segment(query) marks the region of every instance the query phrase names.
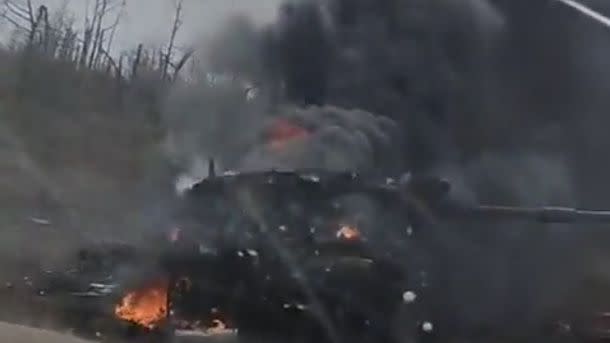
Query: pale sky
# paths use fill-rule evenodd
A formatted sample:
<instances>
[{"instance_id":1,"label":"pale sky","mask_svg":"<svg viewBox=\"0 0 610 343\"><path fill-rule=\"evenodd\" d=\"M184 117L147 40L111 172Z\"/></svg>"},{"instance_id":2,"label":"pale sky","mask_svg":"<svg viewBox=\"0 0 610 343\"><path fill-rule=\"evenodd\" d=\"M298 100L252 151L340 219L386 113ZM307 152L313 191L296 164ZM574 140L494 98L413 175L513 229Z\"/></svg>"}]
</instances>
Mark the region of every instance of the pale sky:
<instances>
[{"instance_id":1,"label":"pale sky","mask_svg":"<svg viewBox=\"0 0 610 343\"><path fill-rule=\"evenodd\" d=\"M259 23L263 23L272 19L276 14L276 9L281 0L184 0L184 22L179 41L186 42L213 33L228 16L235 13L245 13ZM139 43L154 45L165 41L169 38L174 12L174 6L175 0L127 0L127 11L115 40L117 48L130 48L135 46ZM46 4L52 12L64 2L68 4L68 8L79 20L83 20L88 1L92 5L95 0L32 0L36 4ZM0 38L7 39L10 27L3 24L0 28ZM80 21L78 27L82 27ZM23 0L13 0L18 2Z\"/></svg>"}]
</instances>

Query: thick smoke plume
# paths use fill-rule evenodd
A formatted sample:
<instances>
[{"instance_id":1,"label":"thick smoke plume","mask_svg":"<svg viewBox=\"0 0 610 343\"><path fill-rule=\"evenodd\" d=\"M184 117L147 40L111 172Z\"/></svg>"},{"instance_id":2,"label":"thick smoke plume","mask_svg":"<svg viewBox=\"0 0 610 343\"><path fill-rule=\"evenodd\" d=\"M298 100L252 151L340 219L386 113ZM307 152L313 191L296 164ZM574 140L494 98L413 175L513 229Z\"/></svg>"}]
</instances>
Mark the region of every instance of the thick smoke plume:
<instances>
[{"instance_id":1,"label":"thick smoke plume","mask_svg":"<svg viewBox=\"0 0 610 343\"><path fill-rule=\"evenodd\" d=\"M393 151L392 142L397 133L395 125L391 120L360 110L346 110L331 106L311 107L305 109L293 108L282 109L282 116L273 118L264 130L261 144L252 148L242 161L242 169L299 168L321 168L340 171L349 170L361 171L369 170L388 159L384 154Z\"/></svg>"},{"instance_id":2,"label":"thick smoke plume","mask_svg":"<svg viewBox=\"0 0 610 343\"><path fill-rule=\"evenodd\" d=\"M288 104L272 108L268 105L268 99L260 99L266 95L249 95L242 81L226 80L212 84L207 80L196 88L176 89L176 93L169 99L168 124L171 129L166 144L167 152L180 163L185 163L193 180L206 176L207 167L204 161L210 157L216 158L224 169L250 170L308 168L321 168L335 170L371 171L383 164L390 167L399 156L395 145L400 139L399 127L391 119L358 109L349 110L329 105L303 108ZM181 183L190 177L181 177Z\"/></svg>"},{"instance_id":3,"label":"thick smoke plume","mask_svg":"<svg viewBox=\"0 0 610 343\"><path fill-rule=\"evenodd\" d=\"M325 1L288 1L280 8L276 22L260 29L241 17L231 21L212 44L205 47L207 78L186 90L178 88L169 99L166 112L172 156L185 166L214 155L226 169L321 167L335 169L356 169L389 174L406 171L440 174L454 180L457 197L464 201L524 205L559 204L610 208L610 185L606 180L610 167L603 159L610 145L606 110L610 105L606 92L610 83L608 30L556 2L537 0L441 0L329 0ZM574 227L487 225L462 226L448 222L439 241L448 275L447 305L456 325L475 326L485 322L502 327L521 318L524 325L555 305L587 276L583 266L594 245ZM269 140L268 132L278 125L288 125L285 141ZM590 1L603 12L603 2Z\"/></svg>"},{"instance_id":4,"label":"thick smoke plume","mask_svg":"<svg viewBox=\"0 0 610 343\"><path fill-rule=\"evenodd\" d=\"M317 105L318 109L307 110L313 117L322 119L327 117L314 112L328 112L323 105L336 107L330 112L353 111L354 116L344 115L345 119L360 117L354 121L363 123L361 111L369 112L370 127L376 126L380 116L400 127L400 135L391 134L392 145L400 151L402 168L423 169L456 150L449 146L455 134L448 129L453 124L451 116L474 108L473 99L463 99L459 92L481 72L473 68L483 63L493 39L503 28L503 19L487 1L471 1L464 7L462 3L444 1L434 5L416 1L404 2L382 1L378 3L333 1L322 2L301 1L286 3L279 10L277 23L260 30L243 18L233 19L216 39L204 49L209 55L206 66L213 75L229 75L230 79L211 86L207 77L187 102L182 91L177 91L168 104L170 125L183 135L180 125L201 128L212 132L190 134L192 141L179 144L189 150L211 149L218 142L227 149L227 154L220 154L222 159L234 159L239 148L252 141L262 128L260 118L287 115L293 110L278 105L301 106ZM248 86L256 87L259 97L253 102L239 95ZM194 120L206 125L192 125Z\"/></svg>"}]
</instances>

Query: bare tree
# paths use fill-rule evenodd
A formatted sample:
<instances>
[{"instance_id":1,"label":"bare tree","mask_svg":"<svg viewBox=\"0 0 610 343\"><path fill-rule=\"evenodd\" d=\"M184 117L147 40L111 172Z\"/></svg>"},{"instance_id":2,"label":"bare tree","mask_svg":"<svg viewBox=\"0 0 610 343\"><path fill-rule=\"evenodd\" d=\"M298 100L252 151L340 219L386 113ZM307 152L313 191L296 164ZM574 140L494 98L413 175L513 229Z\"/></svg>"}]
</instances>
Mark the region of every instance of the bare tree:
<instances>
[{"instance_id":1,"label":"bare tree","mask_svg":"<svg viewBox=\"0 0 610 343\"><path fill-rule=\"evenodd\" d=\"M102 41L102 23L107 12L108 4L108 0L96 0L95 5L95 10L93 16L92 24L92 28L94 32L92 44L92 49L89 58L88 67L91 68L93 67L94 60L98 51L100 42Z\"/></svg>"},{"instance_id":2,"label":"bare tree","mask_svg":"<svg viewBox=\"0 0 610 343\"><path fill-rule=\"evenodd\" d=\"M112 43L113 43L116 32L116 31L125 12L126 4L126 0L123 0L121 3L119 12L117 14L113 23L110 27L106 28L110 30L110 35L105 50L110 53L112 50Z\"/></svg>"},{"instance_id":3,"label":"bare tree","mask_svg":"<svg viewBox=\"0 0 610 343\"><path fill-rule=\"evenodd\" d=\"M131 77L134 79L137 78L138 69L141 61L142 55L143 44L139 44L137 49L136 53L132 66L132 73Z\"/></svg>"},{"instance_id":4,"label":"bare tree","mask_svg":"<svg viewBox=\"0 0 610 343\"><path fill-rule=\"evenodd\" d=\"M68 2L65 0L61 6L51 14L51 22L46 25L45 30L45 53L51 57L56 57L65 61L67 49L74 49L73 41L76 39L73 28L75 20L73 16L70 15L67 9Z\"/></svg>"},{"instance_id":5,"label":"bare tree","mask_svg":"<svg viewBox=\"0 0 610 343\"><path fill-rule=\"evenodd\" d=\"M193 55L195 51L194 49L188 49L182 56L180 60L175 64L171 64L174 69L172 80L175 80L178 76L180 72L186 64L188 61Z\"/></svg>"},{"instance_id":6,"label":"bare tree","mask_svg":"<svg viewBox=\"0 0 610 343\"><path fill-rule=\"evenodd\" d=\"M64 31L59 44L57 54L56 56L61 60L70 61L74 59L74 55L78 48L77 43L78 33L73 31L72 26L68 26Z\"/></svg>"},{"instance_id":7,"label":"bare tree","mask_svg":"<svg viewBox=\"0 0 610 343\"><path fill-rule=\"evenodd\" d=\"M164 47L147 49L141 44L130 54L111 54L112 44L125 9L126 0L91 0L91 6L87 6L83 29L78 30L74 25L74 17L70 16L65 4L50 16L45 6L35 7L35 0L0 0L0 20L4 19L15 27L23 41L27 41L28 46L35 46L38 52L43 52L48 57L68 62L76 68L98 70L117 77L117 85L124 90L130 78L137 78L142 72L141 68L147 68L157 73L163 80L170 81L175 80L178 74L184 69L194 52L191 48L186 50L177 45L177 39L182 23L184 0L175 0L175 13L168 43ZM24 75L28 73L28 62L24 59Z\"/></svg>"},{"instance_id":8,"label":"bare tree","mask_svg":"<svg viewBox=\"0 0 610 343\"><path fill-rule=\"evenodd\" d=\"M93 68L99 65L102 57L107 56L110 50L112 42L110 41L104 49L104 46L108 30L112 33L109 35L113 38L121 18L123 14L126 2L125 0L95 0L92 14L87 9L87 14L85 20L85 26L83 30L83 41L80 62L81 67ZM117 11L115 18L110 26L104 27L107 17Z\"/></svg>"},{"instance_id":9,"label":"bare tree","mask_svg":"<svg viewBox=\"0 0 610 343\"><path fill-rule=\"evenodd\" d=\"M13 25L18 29L27 33L27 42L28 46L32 45L39 29L41 22L47 23L44 28L48 28L48 10L46 6L42 5L35 11L31 0L20 1L16 0L3 0L2 5L2 10L0 10L1 19L2 18Z\"/></svg>"},{"instance_id":10,"label":"bare tree","mask_svg":"<svg viewBox=\"0 0 610 343\"><path fill-rule=\"evenodd\" d=\"M48 9L44 6L40 6L38 10L37 20L37 24L44 24L42 31L42 35L40 35L40 45L45 53L48 53L49 48L49 44L51 33L51 28L49 20Z\"/></svg>"},{"instance_id":11,"label":"bare tree","mask_svg":"<svg viewBox=\"0 0 610 343\"><path fill-rule=\"evenodd\" d=\"M24 2L13 0L3 0L2 5L2 9L0 13L3 19L12 24L16 28L25 32L28 32L28 37L31 30L32 23L34 20L34 16L31 1Z\"/></svg>"},{"instance_id":12,"label":"bare tree","mask_svg":"<svg viewBox=\"0 0 610 343\"><path fill-rule=\"evenodd\" d=\"M179 30L183 23L182 18L183 0L178 0L176 4L175 11L175 15L169 42L168 45L167 50L163 59L162 70L162 77L164 80L167 79L168 73L168 68L172 59L174 51L176 37Z\"/></svg>"},{"instance_id":13,"label":"bare tree","mask_svg":"<svg viewBox=\"0 0 610 343\"><path fill-rule=\"evenodd\" d=\"M92 30L90 27L90 21L88 17L86 17L85 20L85 25L83 33L83 39L80 50L79 67L83 68L86 66L86 62L89 51L90 42L91 40Z\"/></svg>"}]
</instances>

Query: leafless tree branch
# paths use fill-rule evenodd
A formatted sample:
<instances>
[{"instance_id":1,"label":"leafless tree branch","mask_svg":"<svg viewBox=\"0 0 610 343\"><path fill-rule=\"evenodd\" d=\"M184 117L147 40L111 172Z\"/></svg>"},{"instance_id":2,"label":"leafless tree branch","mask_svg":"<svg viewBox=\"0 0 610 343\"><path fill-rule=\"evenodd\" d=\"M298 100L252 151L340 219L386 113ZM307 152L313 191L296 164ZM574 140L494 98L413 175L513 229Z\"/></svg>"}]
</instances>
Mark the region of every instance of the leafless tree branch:
<instances>
[{"instance_id":1,"label":"leafless tree branch","mask_svg":"<svg viewBox=\"0 0 610 343\"><path fill-rule=\"evenodd\" d=\"M113 41L118 27L121 19L124 14L126 5L126 0L122 0L124 1L121 1L121 9L118 14L117 14L114 22L108 29L112 30L111 31L109 39L106 47L106 51L111 51Z\"/></svg>"},{"instance_id":2,"label":"leafless tree branch","mask_svg":"<svg viewBox=\"0 0 610 343\"><path fill-rule=\"evenodd\" d=\"M194 49L190 49L192 50L186 52L182 57L178 63L174 66L174 70L173 79L175 80L179 74L180 72L188 61L193 55L195 51Z\"/></svg>"},{"instance_id":3,"label":"leafless tree branch","mask_svg":"<svg viewBox=\"0 0 610 343\"><path fill-rule=\"evenodd\" d=\"M28 13L26 9L20 7L16 4L11 2L11 1L6 0L4 3L6 11L6 15L8 15L9 11L11 13L17 17L28 22L30 22L30 18L28 17Z\"/></svg>"},{"instance_id":4,"label":"leafless tree branch","mask_svg":"<svg viewBox=\"0 0 610 343\"><path fill-rule=\"evenodd\" d=\"M162 77L165 81L168 75L168 68L173 55L173 52L177 33L182 25L182 18L183 0L177 0L174 20L167 50L163 60L162 71Z\"/></svg>"},{"instance_id":5,"label":"leafless tree branch","mask_svg":"<svg viewBox=\"0 0 610 343\"><path fill-rule=\"evenodd\" d=\"M9 16L8 16L3 13L2 16L2 18L14 26L18 29L25 31L28 31L28 28L22 24L18 22Z\"/></svg>"}]
</instances>

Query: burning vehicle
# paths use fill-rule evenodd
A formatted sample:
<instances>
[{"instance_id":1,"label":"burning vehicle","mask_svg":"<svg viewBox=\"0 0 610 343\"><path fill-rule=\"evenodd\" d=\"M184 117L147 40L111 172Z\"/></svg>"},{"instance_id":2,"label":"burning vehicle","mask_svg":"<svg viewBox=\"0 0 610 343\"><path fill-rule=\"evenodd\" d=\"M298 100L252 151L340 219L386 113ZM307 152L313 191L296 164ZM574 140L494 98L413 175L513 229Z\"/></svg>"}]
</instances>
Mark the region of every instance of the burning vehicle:
<instances>
[{"instance_id":1,"label":"burning vehicle","mask_svg":"<svg viewBox=\"0 0 610 343\"><path fill-rule=\"evenodd\" d=\"M162 237L152 237L144 247L113 243L100 244L81 249L72 268L60 273L47 273L31 287L45 301L55 303L54 311L81 334L97 337L142 337L168 341L177 336L202 337L231 334L250 340L277 339L283 340L393 342L409 337L416 341L432 341L443 337L442 305L436 299L443 286L435 283L443 269L434 264L431 231L424 230L437 218L511 220L520 219L550 223L579 221L600 222L610 220L610 211L584 211L568 208L523 208L496 206L460 206L448 200L449 183L436 178L404 176L400 179L377 179L356 174L317 170L271 171L217 174L210 162L210 176L195 185L180 199L175 228ZM383 211L372 223L358 217L358 212L374 205ZM363 194L367 203L357 202ZM594 332L608 332L603 327Z\"/></svg>"}]
</instances>

